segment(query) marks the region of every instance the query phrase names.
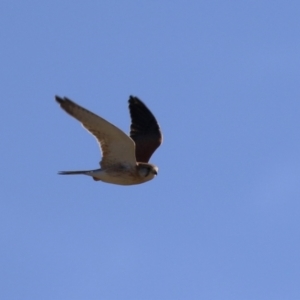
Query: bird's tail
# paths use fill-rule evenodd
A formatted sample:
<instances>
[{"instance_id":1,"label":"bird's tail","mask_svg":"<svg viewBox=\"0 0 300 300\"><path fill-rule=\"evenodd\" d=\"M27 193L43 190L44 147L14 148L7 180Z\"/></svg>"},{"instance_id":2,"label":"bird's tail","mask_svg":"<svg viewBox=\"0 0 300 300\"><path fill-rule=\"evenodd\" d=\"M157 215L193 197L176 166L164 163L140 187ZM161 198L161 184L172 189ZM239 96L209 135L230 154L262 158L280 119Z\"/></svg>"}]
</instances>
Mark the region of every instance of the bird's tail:
<instances>
[{"instance_id":1,"label":"bird's tail","mask_svg":"<svg viewBox=\"0 0 300 300\"><path fill-rule=\"evenodd\" d=\"M60 175L75 175L79 174L90 175L90 173L93 171L61 171L57 173Z\"/></svg>"},{"instance_id":2,"label":"bird's tail","mask_svg":"<svg viewBox=\"0 0 300 300\"><path fill-rule=\"evenodd\" d=\"M101 173L101 169L98 169L96 170L77 171L61 171L57 173L60 175L77 175L79 174L91 176L95 181L97 181L102 180L99 177L99 176Z\"/></svg>"}]
</instances>

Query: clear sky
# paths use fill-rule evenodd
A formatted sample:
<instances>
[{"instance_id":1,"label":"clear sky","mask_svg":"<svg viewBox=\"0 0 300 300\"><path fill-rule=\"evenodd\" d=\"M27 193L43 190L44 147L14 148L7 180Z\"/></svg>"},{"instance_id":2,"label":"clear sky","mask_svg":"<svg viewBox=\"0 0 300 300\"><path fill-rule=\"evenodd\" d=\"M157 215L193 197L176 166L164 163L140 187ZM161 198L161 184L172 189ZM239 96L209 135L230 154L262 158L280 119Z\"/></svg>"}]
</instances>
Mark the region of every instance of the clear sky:
<instances>
[{"instance_id":1,"label":"clear sky","mask_svg":"<svg viewBox=\"0 0 300 300\"><path fill-rule=\"evenodd\" d=\"M219 299L223 300L300 299L300 117L300 1L91 1L15 1L1 0L0 5L1 154L0 249L0 299L58 300L99 299ZM97 169L100 155L96 141L73 119L60 109L54 99L55 94L70 98L128 132L130 123L127 101L130 95L139 96L157 117L164 134L164 142L150 160L160 168L156 179L142 185L126 187L95 182L87 176L58 176L59 170Z\"/></svg>"}]
</instances>

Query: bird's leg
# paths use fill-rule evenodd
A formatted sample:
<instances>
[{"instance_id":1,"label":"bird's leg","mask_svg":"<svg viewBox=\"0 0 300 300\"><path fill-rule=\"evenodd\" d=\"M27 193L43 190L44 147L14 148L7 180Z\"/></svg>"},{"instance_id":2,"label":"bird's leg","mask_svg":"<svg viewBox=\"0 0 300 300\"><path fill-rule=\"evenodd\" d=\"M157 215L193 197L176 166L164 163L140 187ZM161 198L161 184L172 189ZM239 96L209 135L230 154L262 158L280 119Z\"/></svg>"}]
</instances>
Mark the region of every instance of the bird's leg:
<instances>
[{"instance_id":1,"label":"bird's leg","mask_svg":"<svg viewBox=\"0 0 300 300\"><path fill-rule=\"evenodd\" d=\"M92 177L94 181L100 181L102 180L96 177Z\"/></svg>"}]
</instances>

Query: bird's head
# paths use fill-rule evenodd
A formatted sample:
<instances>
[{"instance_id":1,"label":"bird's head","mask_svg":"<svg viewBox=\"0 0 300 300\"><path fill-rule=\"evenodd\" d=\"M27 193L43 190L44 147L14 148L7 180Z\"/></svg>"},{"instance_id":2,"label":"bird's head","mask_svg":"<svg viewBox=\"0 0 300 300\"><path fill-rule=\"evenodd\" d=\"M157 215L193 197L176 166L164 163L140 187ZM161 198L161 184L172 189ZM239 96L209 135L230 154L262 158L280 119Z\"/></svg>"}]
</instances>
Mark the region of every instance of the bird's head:
<instances>
[{"instance_id":1,"label":"bird's head","mask_svg":"<svg viewBox=\"0 0 300 300\"><path fill-rule=\"evenodd\" d=\"M154 178L158 173L158 167L154 165L147 163L143 163L139 162L137 166L138 172L140 176L140 177L144 179L144 181L148 181Z\"/></svg>"}]
</instances>

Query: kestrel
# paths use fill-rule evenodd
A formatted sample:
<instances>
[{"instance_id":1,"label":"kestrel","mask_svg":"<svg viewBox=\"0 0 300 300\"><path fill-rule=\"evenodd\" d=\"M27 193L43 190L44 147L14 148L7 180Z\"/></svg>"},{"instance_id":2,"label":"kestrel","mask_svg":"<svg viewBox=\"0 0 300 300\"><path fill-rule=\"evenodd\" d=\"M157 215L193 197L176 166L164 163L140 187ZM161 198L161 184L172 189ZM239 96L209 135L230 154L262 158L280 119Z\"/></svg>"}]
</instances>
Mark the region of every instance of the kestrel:
<instances>
[{"instance_id":1,"label":"kestrel","mask_svg":"<svg viewBox=\"0 0 300 300\"><path fill-rule=\"evenodd\" d=\"M115 126L99 116L91 112L65 97L63 98L56 96L56 100L60 105L63 110L76 119L96 138L102 151L102 159L100 162L100 169L81 171L63 171L58 174L65 175L83 174L90 176L97 181L121 185L131 185L144 183L154 178L158 171L158 167L152 164L148 163L149 159L162 142L162 133L155 117L142 101L136 97L130 96L129 101L129 109L131 118L130 137Z\"/></svg>"}]
</instances>

